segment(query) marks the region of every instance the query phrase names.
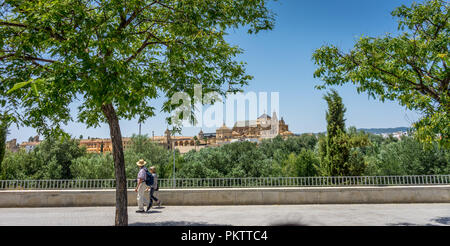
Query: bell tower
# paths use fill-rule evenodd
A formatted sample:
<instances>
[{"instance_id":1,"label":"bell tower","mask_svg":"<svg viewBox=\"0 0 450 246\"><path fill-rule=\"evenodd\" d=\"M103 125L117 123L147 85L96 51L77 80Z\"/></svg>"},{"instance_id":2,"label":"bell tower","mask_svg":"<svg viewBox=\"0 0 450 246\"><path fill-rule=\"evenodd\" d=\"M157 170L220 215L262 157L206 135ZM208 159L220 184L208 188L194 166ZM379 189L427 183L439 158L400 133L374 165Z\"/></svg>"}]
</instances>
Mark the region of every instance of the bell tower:
<instances>
[{"instance_id":1,"label":"bell tower","mask_svg":"<svg viewBox=\"0 0 450 246\"><path fill-rule=\"evenodd\" d=\"M170 150L172 149L171 138L171 133L169 129L168 131L168 127L165 132L166 140L166 145L167 143L166 147L169 151Z\"/></svg>"}]
</instances>

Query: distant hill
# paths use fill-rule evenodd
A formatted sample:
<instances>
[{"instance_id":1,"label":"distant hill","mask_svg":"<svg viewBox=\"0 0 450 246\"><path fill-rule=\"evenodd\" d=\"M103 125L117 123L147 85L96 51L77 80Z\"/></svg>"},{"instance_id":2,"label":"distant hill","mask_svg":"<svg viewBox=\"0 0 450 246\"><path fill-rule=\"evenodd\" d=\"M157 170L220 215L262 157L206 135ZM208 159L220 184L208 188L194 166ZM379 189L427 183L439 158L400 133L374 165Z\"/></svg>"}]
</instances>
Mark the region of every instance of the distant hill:
<instances>
[{"instance_id":1,"label":"distant hill","mask_svg":"<svg viewBox=\"0 0 450 246\"><path fill-rule=\"evenodd\" d=\"M397 127L395 128L365 128L357 129L358 131L362 131L375 134L383 134L383 133L387 134L391 134L397 132L405 132L410 130L410 128L406 127Z\"/></svg>"}]
</instances>

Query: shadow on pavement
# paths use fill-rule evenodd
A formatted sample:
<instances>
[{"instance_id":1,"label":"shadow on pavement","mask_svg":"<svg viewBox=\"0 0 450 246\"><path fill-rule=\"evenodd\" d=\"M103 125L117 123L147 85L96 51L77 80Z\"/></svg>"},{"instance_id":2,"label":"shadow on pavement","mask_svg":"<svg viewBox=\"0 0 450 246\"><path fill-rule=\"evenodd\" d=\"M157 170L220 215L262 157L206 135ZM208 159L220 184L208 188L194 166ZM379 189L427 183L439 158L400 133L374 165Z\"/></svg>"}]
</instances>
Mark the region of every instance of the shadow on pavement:
<instances>
[{"instance_id":1,"label":"shadow on pavement","mask_svg":"<svg viewBox=\"0 0 450 246\"><path fill-rule=\"evenodd\" d=\"M440 224L446 225L450 225L450 217L441 217L431 220L433 221Z\"/></svg>"},{"instance_id":2,"label":"shadow on pavement","mask_svg":"<svg viewBox=\"0 0 450 246\"><path fill-rule=\"evenodd\" d=\"M205 222L196 222L176 221L165 221L163 222L149 222L151 223L143 222L138 222L130 224L128 225L131 226L230 226L232 225L220 224L209 224Z\"/></svg>"},{"instance_id":3,"label":"shadow on pavement","mask_svg":"<svg viewBox=\"0 0 450 246\"><path fill-rule=\"evenodd\" d=\"M437 223L441 225L426 223L428 224L417 224L409 223L407 222L403 223L387 224L390 226L435 226L446 225L450 225L450 217L440 217L433 219L430 221Z\"/></svg>"},{"instance_id":4,"label":"shadow on pavement","mask_svg":"<svg viewBox=\"0 0 450 246\"><path fill-rule=\"evenodd\" d=\"M299 223L275 223L277 224L272 224L269 226L282 227L291 227L304 226L308 226L310 225Z\"/></svg>"},{"instance_id":5,"label":"shadow on pavement","mask_svg":"<svg viewBox=\"0 0 450 246\"><path fill-rule=\"evenodd\" d=\"M135 212L135 214L139 215L140 214L145 215L145 214L162 213L161 211L149 210L151 211L145 212Z\"/></svg>"},{"instance_id":6,"label":"shadow on pavement","mask_svg":"<svg viewBox=\"0 0 450 246\"><path fill-rule=\"evenodd\" d=\"M397 223L387 224L387 226L438 226L434 224L428 224L430 223L424 224L417 224L405 222L403 223Z\"/></svg>"},{"instance_id":7,"label":"shadow on pavement","mask_svg":"<svg viewBox=\"0 0 450 246\"><path fill-rule=\"evenodd\" d=\"M152 209L151 210L143 214L147 214L158 213L163 213L160 211L156 211Z\"/></svg>"}]
</instances>

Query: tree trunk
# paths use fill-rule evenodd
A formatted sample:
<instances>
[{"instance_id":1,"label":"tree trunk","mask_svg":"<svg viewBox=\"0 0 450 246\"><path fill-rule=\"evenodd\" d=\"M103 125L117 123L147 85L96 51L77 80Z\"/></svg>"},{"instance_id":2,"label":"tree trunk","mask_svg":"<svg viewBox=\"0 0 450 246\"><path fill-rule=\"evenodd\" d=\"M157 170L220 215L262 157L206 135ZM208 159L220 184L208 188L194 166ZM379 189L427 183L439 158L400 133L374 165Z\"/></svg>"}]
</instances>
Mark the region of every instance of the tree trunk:
<instances>
[{"instance_id":1,"label":"tree trunk","mask_svg":"<svg viewBox=\"0 0 450 246\"><path fill-rule=\"evenodd\" d=\"M126 179L124 158L121 132L118 119L114 108L112 104L108 104L106 105L102 105L102 110L107 119L109 125L112 144L112 152L114 161L116 184L116 203L115 226L128 226L127 201L127 184Z\"/></svg>"},{"instance_id":2,"label":"tree trunk","mask_svg":"<svg viewBox=\"0 0 450 246\"><path fill-rule=\"evenodd\" d=\"M6 124L5 124L2 122L0 122L0 178L2 178L2 173L3 175L2 168L2 163L5 155L6 149L6 141L7 129Z\"/></svg>"}]
</instances>

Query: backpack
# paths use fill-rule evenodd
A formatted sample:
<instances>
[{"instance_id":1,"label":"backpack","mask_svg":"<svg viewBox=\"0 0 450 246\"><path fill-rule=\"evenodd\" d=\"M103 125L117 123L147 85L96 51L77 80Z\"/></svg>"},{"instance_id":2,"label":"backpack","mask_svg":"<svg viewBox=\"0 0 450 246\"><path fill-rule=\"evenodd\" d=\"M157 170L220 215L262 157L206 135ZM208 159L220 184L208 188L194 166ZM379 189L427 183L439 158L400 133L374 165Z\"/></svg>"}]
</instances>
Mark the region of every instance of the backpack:
<instances>
[{"instance_id":1,"label":"backpack","mask_svg":"<svg viewBox=\"0 0 450 246\"><path fill-rule=\"evenodd\" d=\"M147 186L152 186L154 183L154 179L153 175L149 172L147 168L144 168L144 169L146 173L146 178L145 182Z\"/></svg>"}]
</instances>

